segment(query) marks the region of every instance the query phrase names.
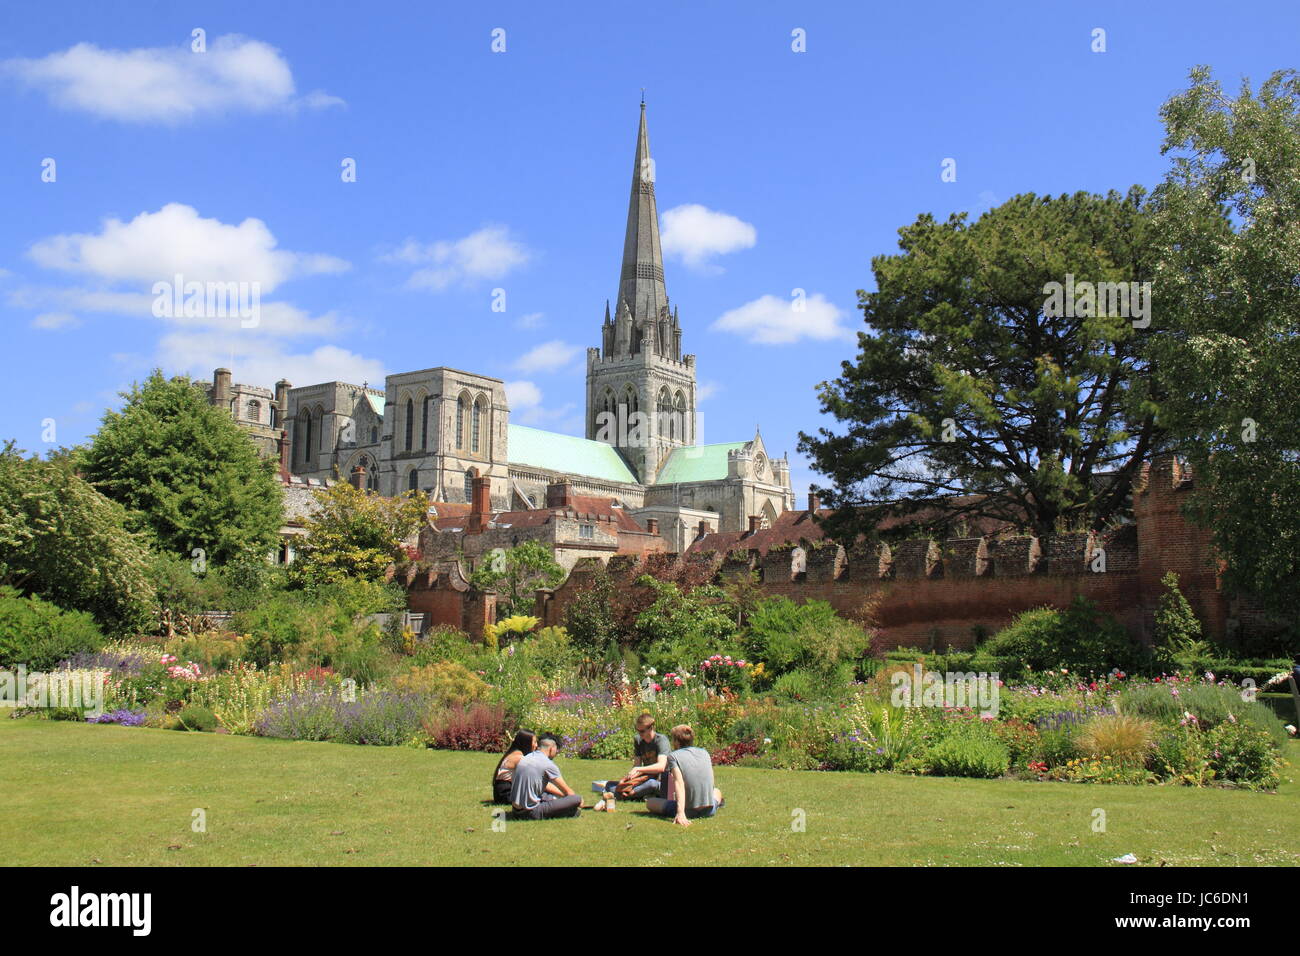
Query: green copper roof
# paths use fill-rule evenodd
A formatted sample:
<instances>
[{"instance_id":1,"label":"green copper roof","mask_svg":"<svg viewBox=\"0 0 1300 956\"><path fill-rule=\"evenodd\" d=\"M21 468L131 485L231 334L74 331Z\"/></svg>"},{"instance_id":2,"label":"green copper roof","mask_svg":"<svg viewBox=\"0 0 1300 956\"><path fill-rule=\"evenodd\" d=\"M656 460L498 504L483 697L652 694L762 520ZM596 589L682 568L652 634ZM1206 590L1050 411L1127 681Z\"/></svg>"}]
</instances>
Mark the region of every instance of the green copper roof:
<instances>
[{"instance_id":1,"label":"green copper roof","mask_svg":"<svg viewBox=\"0 0 1300 956\"><path fill-rule=\"evenodd\" d=\"M745 442L734 442L683 447L672 450L653 482L658 485L686 482L726 479L728 472L728 452L744 447Z\"/></svg>"},{"instance_id":2,"label":"green copper roof","mask_svg":"<svg viewBox=\"0 0 1300 956\"><path fill-rule=\"evenodd\" d=\"M614 447L606 443L514 424L507 427L508 460L512 463L560 472L612 481L635 483L636 478Z\"/></svg>"},{"instance_id":3,"label":"green copper roof","mask_svg":"<svg viewBox=\"0 0 1300 956\"><path fill-rule=\"evenodd\" d=\"M378 396L366 393L366 396L376 416L382 419L384 415L385 405L385 398L382 396Z\"/></svg>"}]
</instances>

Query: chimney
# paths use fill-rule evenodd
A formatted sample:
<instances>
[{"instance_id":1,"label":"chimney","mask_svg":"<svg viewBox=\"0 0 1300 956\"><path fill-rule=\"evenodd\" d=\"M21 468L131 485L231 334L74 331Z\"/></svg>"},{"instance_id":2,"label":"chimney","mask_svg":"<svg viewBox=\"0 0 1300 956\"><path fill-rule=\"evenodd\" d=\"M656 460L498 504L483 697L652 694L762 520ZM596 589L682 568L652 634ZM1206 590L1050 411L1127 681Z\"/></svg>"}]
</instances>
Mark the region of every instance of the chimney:
<instances>
[{"instance_id":1,"label":"chimney","mask_svg":"<svg viewBox=\"0 0 1300 956\"><path fill-rule=\"evenodd\" d=\"M548 484L546 496L546 508L551 509L570 507L574 504L574 489L572 484L566 481L558 481Z\"/></svg>"},{"instance_id":2,"label":"chimney","mask_svg":"<svg viewBox=\"0 0 1300 956\"><path fill-rule=\"evenodd\" d=\"M288 418L288 412L289 390L293 387L291 383L285 379L281 379L275 386L275 403L278 411L276 423L283 427Z\"/></svg>"},{"instance_id":3,"label":"chimney","mask_svg":"<svg viewBox=\"0 0 1300 956\"><path fill-rule=\"evenodd\" d=\"M756 515L751 515L748 519L748 534L752 535L760 529L761 517Z\"/></svg>"},{"instance_id":4,"label":"chimney","mask_svg":"<svg viewBox=\"0 0 1300 956\"><path fill-rule=\"evenodd\" d=\"M229 410L231 397L232 374L230 370L225 368L218 368L214 371L211 401L213 405Z\"/></svg>"},{"instance_id":5,"label":"chimney","mask_svg":"<svg viewBox=\"0 0 1300 956\"><path fill-rule=\"evenodd\" d=\"M366 469L361 465L357 465L353 469L349 477L349 482L356 490L363 490L366 485Z\"/></svg>"},{"instance_id":6,"label":"chimney","mask_svg":"<svg viewBox=\"0 0 1300 956\"><path fill-rule=\"evenodd\" d=\"M710 526L708 521L701 519L699 522L698 527L697 538L701 538L710 532Z\"/></svg>"},{"instance_id":7,"label":"chimney","mask_svg":"<svg viewBox=\"0 0 1300 956\"><path fill-rule=\"evenodd\" d=\"M659 531L659 523L657 518L648 518L646 522L647 530L650 534L658 535Z\"/></svg>"},{"instance_id":8,"label":"chimney","mask_svg":"<svg viewBox=\"0 0 1300 956\"><path fill-rule=\"evenodd\" d=\"M471 509L466 525L467 533L482 533L486 528L491 518L490 496L491 492L491 479L487 476L477 476L472 479L471 498Z\"/></svg>"},{"instance_id":9,"label":"chimney","mask_svg":"<svg viewBox=\"0 0 1300 956\"><path fill-rule=\"evenodd\" d=\"M810 490L808 497L808 512L811 514L816 514L820 507L819 497L815 493Z\"/></svg>"}]
</instances>

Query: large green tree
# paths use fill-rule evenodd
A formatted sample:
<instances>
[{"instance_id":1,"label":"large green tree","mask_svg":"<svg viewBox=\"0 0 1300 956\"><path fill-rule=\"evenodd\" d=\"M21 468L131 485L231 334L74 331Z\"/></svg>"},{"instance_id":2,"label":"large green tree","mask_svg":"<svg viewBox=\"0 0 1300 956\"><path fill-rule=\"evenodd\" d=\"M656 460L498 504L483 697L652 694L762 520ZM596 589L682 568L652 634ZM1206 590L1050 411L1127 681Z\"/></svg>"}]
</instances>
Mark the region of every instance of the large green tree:
<instances>
[{"instance_id":1,"label":"large green tree","mask_svg":"<svg viewBox=\"0 0 1300 956\"><path fill-rule=\"evenodd\" d=\"M1197 472L1192 512L1213 530L1215 544L1226 559L1228 584L1256 593L1279 611L1300 612L1300 298L1300 72L1276 72L1255 93L1244 79L1236 96L1226 95L1205 66L1192 71L1189 88L1168 101L1161 110L1166 129L1163 151L1172 157L1170 172L1155 194L1156 220L1163 245L1157 279L1162 307L1155 319L1155 374L1164 391L1160 419Z\"/></svg>"},{"instance_id":2,"label":"large green tree","mask_svg":"<svg viewBox=\"0 0 1300 956\"><path fill-rule=\"evenodd\" d=\"M118 632L144 628L152 611L153 591L147 574L149 555L145 537L129 530L127 512L74 473L65 455L48 461L24 457L10 441L0 453L0 585L10 585L23 593L42 597L66 609L90 612L105 629Z\"/></svg>"},{"instance_id":3,"label":"large green tree","mask_svg":"<svg viewBox=\"0 0 1300 956\"><path fill-rule=\"evenodd\" d=\"M188 557L198 548L206 562L222 563L251 554L263 554L273 549L282 520L282 495L276 476L277 463L260 457L250 439L225 410L210 405L205 395L185 377L166 379L159 370L124 394L125 404L121 411L109 411L79 462L86 478L105 495L127 507L133 526L148 533L160 551Z\"/></svg>"},{"instance_id":4,"label":"large green tree","mask_svg":"<svg viewBox=\"0 0 1300 956\"><path fill-rule=\"evenodd\" d=\"M927 214L900 231L900 253L873 259L877 291L858 293L865 323L856 360L843 362L840 377L818 386L821 407L839 426L801 435L800 448L833 486L822 490L824 503L839 509L828 529L841 539L872 532L887 513L908 513L950 526L961 518L998 518L1041 534L1067 527L1101 527L1124 511L1131 480L1160 438L1147 385L1141 312L1151 305L1140 283L1151 279L1154 267L1150 218L1141 188L1127 194L1019 195L970 222L963 213L940 223ZM943 509L928 508L936 499L946 499Z\"/></svg>"}]
</instances>

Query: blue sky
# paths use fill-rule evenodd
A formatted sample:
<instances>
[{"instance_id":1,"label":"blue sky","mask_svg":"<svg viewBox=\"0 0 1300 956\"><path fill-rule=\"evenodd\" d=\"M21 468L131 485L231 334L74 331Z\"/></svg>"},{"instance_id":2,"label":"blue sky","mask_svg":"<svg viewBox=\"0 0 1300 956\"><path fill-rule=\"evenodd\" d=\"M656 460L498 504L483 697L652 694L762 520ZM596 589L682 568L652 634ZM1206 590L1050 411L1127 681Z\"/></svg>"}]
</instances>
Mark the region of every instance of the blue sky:
<instances>
[{"instance_id":1,"label":"blue sky","mask_svg":"<svg viewBox=\"0 0 1300 956\"><path fill-rule=\"evenodd\" d=\"M510 382L513 421L580 434L585 347L597 344L604 305L616 288L641 87L645 87L671 298L680 309L685 351L698 355L703 441L745 440L760 422L770 453L790 452L797 494L812 476L795 455L796 433L819 425L814 387L853 354L857 289L871 286L870 257L896 249L896 231L922 212L981 211L1016 194L1153 186L1164 172L1157 110L1197 63L1209 63L1227 87L1295 65L1300 8L1280 2L1233 7L1184 0L1176 3L824 4L793 3L515 4L49 2L7 6L0 17L0 181L0 318L6 334L0 436L41 451L45 419L55 420L57 445L82 441L120 390L155 367L201 375L228 364L236 381L269 385L284 374L298 385L334 378L380 382L383 374L449 364ZM154 317L150 285L180 269L189 278L260 280L263 318L258 326ZM793 289L804 289L811 307L800 316L787 308ZM191 52L193 29L205 30L207 53ZM341 181L343 159L356 160L356 182ZM956 182L941 181L944 159L956 159ZM1105 53L1092 52L1094 28L1105 30ZM505 312L493 312L493 289L505 289ZM794 52L792 30L805 31L806 52ZM493 30L504 30L505 52L493 52ZM41 181L45 159L54 159L54 182Z\"/></svg>"}]
</instances>

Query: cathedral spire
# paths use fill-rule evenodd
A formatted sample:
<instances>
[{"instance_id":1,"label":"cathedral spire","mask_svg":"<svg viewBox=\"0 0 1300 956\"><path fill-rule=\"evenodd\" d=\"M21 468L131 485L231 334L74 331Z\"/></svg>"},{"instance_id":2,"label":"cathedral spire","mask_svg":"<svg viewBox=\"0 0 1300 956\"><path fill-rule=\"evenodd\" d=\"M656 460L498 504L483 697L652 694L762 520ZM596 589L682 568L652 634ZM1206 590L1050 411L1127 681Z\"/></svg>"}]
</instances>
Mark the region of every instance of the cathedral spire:
<instances>
[{"instance_id":1,"label":"cathedral spire","mask_svg":"<svg viewBox=\"0 0 1300 956\"><path fill-rule=\"evenodd\" d=\"M629 304L634 322L656 321L661 308L667 305L654 185L655 171L649 148L645 106L642 101L636 147L618 297L618 301Z\"/></svg>"}]
</instances>

